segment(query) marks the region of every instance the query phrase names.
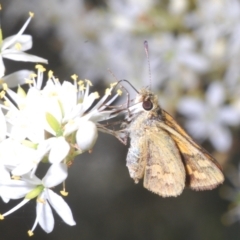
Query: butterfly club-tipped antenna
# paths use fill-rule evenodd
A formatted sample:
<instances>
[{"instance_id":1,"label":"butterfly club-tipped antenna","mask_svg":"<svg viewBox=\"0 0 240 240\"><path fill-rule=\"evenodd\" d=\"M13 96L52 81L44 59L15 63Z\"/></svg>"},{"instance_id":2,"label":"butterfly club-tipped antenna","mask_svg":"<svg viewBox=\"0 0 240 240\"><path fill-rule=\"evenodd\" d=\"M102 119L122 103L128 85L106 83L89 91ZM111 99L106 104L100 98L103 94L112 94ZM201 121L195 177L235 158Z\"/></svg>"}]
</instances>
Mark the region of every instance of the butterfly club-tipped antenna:
<instances>
[{"instance_id":1,"label":"butterfly club-tipped antenna","mask_svg":"<svg viewBox=\"0 0 240 240\"><path fill-rule=\"evenodd\" d=\"M151 91L151 82L152 82L151 79L151 70L150 63L149 52L148 43L145 39L144 43L144 47L147 58L148 65L149 77L149 85L150 87L149 87Z\"/></svg>"}]
</instances>

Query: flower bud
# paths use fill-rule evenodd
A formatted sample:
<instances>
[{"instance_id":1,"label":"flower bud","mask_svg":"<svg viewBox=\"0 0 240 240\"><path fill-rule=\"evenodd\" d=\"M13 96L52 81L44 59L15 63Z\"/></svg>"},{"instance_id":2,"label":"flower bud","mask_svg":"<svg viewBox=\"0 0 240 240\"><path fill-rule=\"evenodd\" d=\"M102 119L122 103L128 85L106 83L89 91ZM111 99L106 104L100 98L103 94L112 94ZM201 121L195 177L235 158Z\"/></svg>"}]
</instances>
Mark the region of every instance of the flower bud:
<instances>
[{"instance_id":1,"label":"flower bud","mask_svg":"<svg viewBox=\"0 0 240 240\"><path fill-rule=\"evenodd\" d=\"M76 139L77 145L80 149L83 152L92 149L97 139L98 135L98 133L96 125L91 121L84 121L80 126L77 131L76 135Z\"/></svg>"}]
</instances>

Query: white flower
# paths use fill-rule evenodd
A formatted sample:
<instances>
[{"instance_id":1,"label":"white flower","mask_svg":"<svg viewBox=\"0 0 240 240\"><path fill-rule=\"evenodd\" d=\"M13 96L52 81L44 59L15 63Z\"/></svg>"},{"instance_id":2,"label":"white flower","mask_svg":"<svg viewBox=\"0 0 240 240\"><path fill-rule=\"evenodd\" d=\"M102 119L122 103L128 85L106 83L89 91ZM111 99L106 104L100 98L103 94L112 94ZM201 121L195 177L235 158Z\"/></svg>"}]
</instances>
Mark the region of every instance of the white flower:
<instances>
[{"instance_id":1,"label":"white flower","mask_svg":"<svg viewBox=\"0 0 240 240\"><path fill-rule=\"evenodd\" d=\"M64 221L71 226L76 224L73 218L72 213L69 207L62 197L53 192L50 188L57 186L65 180L67 176L67 166L61 163L59 164L52 164L45 176L42 180L41 180L35 176L31 177L27 175L22 176L21 180L9 180L2 183L2 193L3 197L13 199L18 199L24 197L23 201L16 206L12 209L5 213L0 216L1 219L17 210L33 198L37 197L36 215L36 219L34 224L32 228L29 232L30 235L32 235L34 230L38 223L39 223L43 230L48 233L52 231L54 226L54 220L53 216L52 211L49 205L50 204Z\"/></svg>"},{"instance_id":2,"label":"white flower","mask_svg":"<svg viewBox=\"0 0 240 240\"><path fill-rule=\"evenodd\" d=\"M228 126L234 126L238 124L240 120L237 112L232 106L224 104L225 98L225 94L224 89L220 82L214 82L209 85L206 94L206 100L201 100L196 98L190 97L186 97L181 99L178 105L178 111L187 117L186 126L187 130L196 138L203 141L208 138L217 150L223 152L227 151L230 147L232 142L232 137L231 132Z\"/></svg>"},{"instance_id":3,"label":"white flower","mask_svg":"<svg viewBox=\"0 0 240 240\"><path fill-rule=\"evenodd\" d=\"M47 60L37 56L25 53L23 52L31 49L32 45L32 37L29 35L24 35L23 33L31 20L32 16L33 18L33 13L28 14L30 15L28 19L20 30L17 34L6 38L3 41L2 37L2 33L0 29L0 77L4 76L5 71L5 67L3 62L3 58L5 58L17 61L36 62L47 63L48 61Z\"/></svg>"}]
</instances>

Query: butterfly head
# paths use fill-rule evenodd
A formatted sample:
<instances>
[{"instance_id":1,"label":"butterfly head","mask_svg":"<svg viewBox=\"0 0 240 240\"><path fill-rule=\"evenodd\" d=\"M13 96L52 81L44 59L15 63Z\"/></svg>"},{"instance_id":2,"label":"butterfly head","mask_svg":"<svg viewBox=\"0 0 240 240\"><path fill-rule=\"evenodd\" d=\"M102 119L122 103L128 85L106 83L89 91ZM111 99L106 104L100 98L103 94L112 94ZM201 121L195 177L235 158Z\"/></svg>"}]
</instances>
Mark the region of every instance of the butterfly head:
<instances>
[{"instance_id":1,"label":"butterfly head","mask_svg":"<svg viewBox=\"0 0 240 240\"><path fill-rule=\"evenodd\" d=\"M140 90L136 97L133 105L128 108L128 113L126 117L127 121L130 122L140 114L142 113L144 114L148 114L145 116L150 116L159 114L160 112L161 114L161 109L158 103L158 99L157 95L155 95L150 91L148 89L144 88L145 89Z\"/></svg>"},{"instance_id":2,"label":"butterfly head","mask_svg":"<svg viewBox=\"0 0 240 240\"><path fill-rule=\"evenodd\" d=\"M150 111L155 110L158 106L159 108L158 99L157 95L155 95L150 91L146 89L142 89L139 93L136 99L136 102L141 103L142 110L147 111L147 112Z\"/></svg>"}]
</instances>

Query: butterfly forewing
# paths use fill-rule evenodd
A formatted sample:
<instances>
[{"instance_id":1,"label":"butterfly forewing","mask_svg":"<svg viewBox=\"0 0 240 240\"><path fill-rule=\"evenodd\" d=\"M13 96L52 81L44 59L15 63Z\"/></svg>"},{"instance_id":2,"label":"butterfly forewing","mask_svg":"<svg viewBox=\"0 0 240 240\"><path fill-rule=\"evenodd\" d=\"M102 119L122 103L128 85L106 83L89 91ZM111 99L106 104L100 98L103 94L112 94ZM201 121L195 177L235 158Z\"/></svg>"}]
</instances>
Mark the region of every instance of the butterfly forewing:
<instances>
[{"instance_id":1,"label":"butterfly forewing","mask_svg":"<svg viewBox=\"0 0 240 240\"><path fill-rule=\"evenodd\" d=\"M223 182L224 178L219 165L213 157L202 148L194 142L174 120L170 115L165 112L165 115L167 120L159 123L160 127L168 131L171 136L174 140L178 147L181 153L184 163L187 174L187 183L192 189L197 190L206 190L215 188L218 185Z\"/></svg>"}]
</instances>

